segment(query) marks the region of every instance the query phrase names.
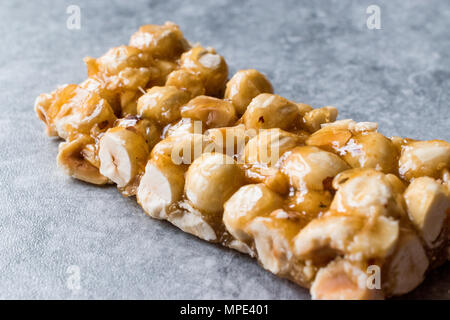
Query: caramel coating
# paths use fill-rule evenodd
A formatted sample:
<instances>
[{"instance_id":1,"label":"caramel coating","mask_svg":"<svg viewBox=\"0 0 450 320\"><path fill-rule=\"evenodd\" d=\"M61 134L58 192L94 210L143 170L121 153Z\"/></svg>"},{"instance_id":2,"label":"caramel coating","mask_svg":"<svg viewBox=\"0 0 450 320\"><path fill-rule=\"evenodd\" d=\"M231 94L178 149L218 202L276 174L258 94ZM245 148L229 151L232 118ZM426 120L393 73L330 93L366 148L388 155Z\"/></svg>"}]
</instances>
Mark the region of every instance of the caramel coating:
<instances>
[{"instance_id":1,"label":"caramel coating","mask_svg":"<svg viewBox=\"0 0 450 320\"><path fill-rule=\"evenodd\" d=\"M299 212L312 217L313 218L317 217L320 214L326 212L329 208L333 198L333 196L330 191L326 190L324 191L308 190L306 191L297 191L291 196L287 198L287 205L288 209L294 211Z\"/></svg>"}]
</instances>

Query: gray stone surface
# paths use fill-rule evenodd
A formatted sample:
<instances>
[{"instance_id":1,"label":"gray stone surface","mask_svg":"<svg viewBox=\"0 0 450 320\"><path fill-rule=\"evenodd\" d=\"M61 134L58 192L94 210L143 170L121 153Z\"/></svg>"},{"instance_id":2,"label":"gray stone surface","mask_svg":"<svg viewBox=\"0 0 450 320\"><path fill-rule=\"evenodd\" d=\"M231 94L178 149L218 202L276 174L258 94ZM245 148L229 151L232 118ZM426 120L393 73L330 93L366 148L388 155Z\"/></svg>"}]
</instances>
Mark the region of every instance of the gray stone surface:
<instances>
[{"instance_id":1,"label":"gray stone surface","mask_svg":"<svg viewBox=\"0 0 450 320\"><path fill-rule=\"evenodd\" d=\"M437 138L450 140L450 6L448 1L249 1L244 3L240 1L11 1L1 0L0 5L1 44L0 49L0 90L2 115L0 119L0 298L189 298L309 299L307 291L267 273L250 259L238 253L205 243L176 229L167 223L146 218L134 200L121 197L114 187L100 188L70 179L57 169L55 162L58 142L47 138L32 109L35 97L42 92L49 92L59 84L80 82L87 76L82 59L85 55L98 56L111 47L127 43L129 36L142 24L176 21L189 39L214 47L226 57L232 72L242 68L256 68L266 72L280 95L317 106L336 105L344 118L379 122L382 133L428 139ZM450 298L450 268L448 264L435 272L410 298ZM366 7L372 3L380 4L382 30L369 30L366 26ZM66 6L77 3L81 8L81 30L67 30ZM74 292L67 287L67 268L72 265L80 267L81 290Z\"/></svg>"}]
</instances>

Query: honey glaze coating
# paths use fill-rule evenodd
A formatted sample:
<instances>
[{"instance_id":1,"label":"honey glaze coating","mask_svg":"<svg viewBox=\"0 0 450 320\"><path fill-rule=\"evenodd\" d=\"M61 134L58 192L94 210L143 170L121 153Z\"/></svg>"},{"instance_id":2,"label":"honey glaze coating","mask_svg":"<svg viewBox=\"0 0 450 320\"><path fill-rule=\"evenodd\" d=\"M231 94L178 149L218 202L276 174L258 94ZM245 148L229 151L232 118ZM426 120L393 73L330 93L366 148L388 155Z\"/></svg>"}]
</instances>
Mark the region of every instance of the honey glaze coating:
<instances>
[{"instance_id":1,"label":"honey glaze coating","mask_svg":"<svg viewBox=\"0 0 450 320\"><path fill-rule=\"evenodd\" d=\"M89 77L79 85L73 84L62 86L49 94L42 94L36 99L35 111L46 127L47 135L62 138L56 162L69 176L98 185L114 183L123 196L134 196L147 215L168 221L182 230L207 241L218 243L256 258L262 267L271 272L310 289L313 299L381 299L410 292L420 284L429 270L450 259L450 143L441 140L419 141L401 137L384 137L373 122L356 122L350 119L337 120L337 108L328 106L318 108L278 96L266 76L254 69L240 70L229 79L226 60L212 48L189 44L176 24L168 22L163 25L144 25L132 36L129 44L112 48L99 58L85 58ZM380 278L370 277L372 271L379 272Z\"/></svg>"}]
</instances>

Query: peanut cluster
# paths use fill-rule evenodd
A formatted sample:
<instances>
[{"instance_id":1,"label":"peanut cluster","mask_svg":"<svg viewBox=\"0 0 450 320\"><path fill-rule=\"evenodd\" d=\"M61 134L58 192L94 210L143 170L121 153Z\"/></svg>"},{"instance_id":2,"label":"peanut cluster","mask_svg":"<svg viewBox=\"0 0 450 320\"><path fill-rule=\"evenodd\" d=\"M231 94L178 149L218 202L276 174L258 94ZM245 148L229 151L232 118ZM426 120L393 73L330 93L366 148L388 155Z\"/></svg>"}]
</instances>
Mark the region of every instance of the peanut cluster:
<instances>
[{"instance_id":1,"label":"peanut cluster","mask_svg":"<svg viewBox=\"0 0 450 320\"><path fill-rule=\"evenodd\" d=\"M441 140L419 141L397 137L388 138L378 132L376 123L337 120L337 109L329 106L314 109L307 104L291 101L273 93L273 86L262 73L252 69L239 71L228 80L228 68L224 58L213 49L189 44L176 24L168 22L163 25L144 25L131 37L129 45L113 48L100 58L85 58L89 78L82 83L61 86L52 93L39 95L34 109L45 124L47 135L63 138L57 158L59 166L72 177L95 184L115 183L123 196L136 196L138 202L150 217L167 220L184 231L208 241L219 243L255 257L265 269L310 289L313 299L376 299L407 293L419 285L428 271L450 258L450 143ZM374 288L367 285L371 265L381 269L381 286Z\"/></svg>"}]
</instances>

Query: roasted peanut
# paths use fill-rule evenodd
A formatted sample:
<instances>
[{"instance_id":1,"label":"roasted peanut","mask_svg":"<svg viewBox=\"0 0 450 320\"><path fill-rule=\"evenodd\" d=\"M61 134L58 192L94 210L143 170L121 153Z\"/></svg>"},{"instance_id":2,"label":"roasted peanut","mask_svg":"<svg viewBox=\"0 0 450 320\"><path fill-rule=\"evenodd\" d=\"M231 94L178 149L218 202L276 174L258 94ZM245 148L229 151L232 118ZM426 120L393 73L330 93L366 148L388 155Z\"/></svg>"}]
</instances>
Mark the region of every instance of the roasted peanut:
<instances>
[{"instance_id":1,"label":"roasted peanut","mask_svg":"<svg viewBox=\"0 0 450 320\"><path fill-rule=\"evenodd\" d=\"M249 242L252 238L248 231L247 226L255 217L268 215L273 211L282 207L283 203L282 197L268 188L263 184L251 184L242 187L227 200L224 207L223 221L229 233L233 235L237 239L244 242Z\"/></svg>"},{"instance_id":2,"label":"roasted peanut","mask_svg":"<svg viewBox=\"0 0 450 320\"><path fill-rule=\"evenodd\" d=\"M303 117L303 125L306 129L312 133L320 129L322 124L330 123L336 120L338 113L337 109L333 107L327 106L318 109L314 109L310 111L305 113Z\"/></svg>"},{"instance_id":3,"label":"roasted peanut","mask_svg":"<svg viewBox=\"0 0 450 320\"><path fill-rule=\"evenodd\" d=\"M185 91L172 86L158 87L157 86L148 90L147 93L140 97L137 104L137 111L140 116L154 121L164 126L180 119L180 108L190 99L190 95Z\"/></svg>"},{"instance_id":4,"label":"roasted peanut","mask_svg":"<svg viewBox=\"0 0 450 320\"><path fill-rule=\"evenodd\" d=\"M101 185L108 183L109 179L101 174L96 166L86 159L83 152L88 148L89 149L95 142L93 138L86 135L77 135L79 136L74 136L70 139L60 144L57 159L58 166L63 169L66 174L77 179L94 184Z\"/></svg>"},{"instance_id":5,"label":"roasted peanut","mask_svg":"<svg viewBox=\"0 0 450 320\"><path fill-rule=\"evenodd\" d=\"M354 134L368 132L376 132L378 128L378 124L374 122L355 122L354 120L350 119L345 119L341 120L337 120L333 122L328 122L320 124L321 128L326 128L343 129L351 131Z\"/></svg>"},{"instance_id":6,"label":"roasted peanut","mask_svg":"<svg viewBox=\"0 0 450 320\"><path fill-rule=\"evenodd\" d=\"M179 67L176 63L169 60L155 60L154 63L154 73L151 78L147 85L147 87L159 86L164 86L166 83L169 75L176 71L175 70Z\"/></svg>"},{"instance_id":7,"label":"roasted peanut","mask_svg":"<svg viewBox=\"0 0 450 320\"><path fill-rule=\"evenodd\" d=\"M384 298L383 292L378 289L371 289L367 286L368 274L366 273L365 266L360 264L351 262L344 259L339 259L320 269L311 287L311 294L313 299L318 300L378 300Z\"/></svg>"},{"instance_id":8,"label":"roasted peanut","mask_svg":"<svg viewBox=\"0 0 450 320\"><path fill-rule=\"evenodd\" d=\"M410 143L416 141L411 139L397 136L394 136L390 138L390 139L396 148L399 155L402 151L402 148Z\"/></svg>"},{"instance_id":9,"label":"roasted peanut","mask_svg":"<svg viewBox=\"0 0 450 320\"><path fill-rule=\"evenodd\" d=\"M182 54L180 61L180 67L197 75L201 78L205 89L205 94L209 96L222 97L227 79L228 75L228 67L223 57L217 54L213 48L208 48L206 49L200 46L197 46Z\"/></svg>"},{"instance_id":10,"label":"roasted peanut","mask_svg":"<svg viewBox=\"0 0 450 320\"><path fill-rule=\"evenodd\" d=\"M150 150L159 138L159 130L150 122L146 120L124 119L118 123L116 127L110 129L100 138L99 144L100 173L101 173L117 184L123 195L128 196L135 195L140 176L143 172L147 162Z\"/></svg>"},{"instance_id":11,"label":"roasted peanut","mask_svg":"<svg viewBox=\"0 0 450 320\"><path fill-rule=\"evenodd\" d=\"M58 89L50 95L42 95L36 100L35 109L39 116L47 125L47 133L50 135L58 135L67 140L71 135L84 134L90 134L97 135L112 126L116 118L112 109L107 101L94 92L89 91L76 85L67 85Z\"/></svg>"},{"instance_id":12,"label":"roasted peanut","mask_svg":"<svg viewBox=\"0 0 450 320\"><path fill-rule=\"evenodd\" d=\"M165 85L168 86L174 86L180 89L183 89L190 93L192 98L206 94L205 93L205 88L202 79L199 75L183 69L179 69L170 73L167 78Z\"/></svg>"},{"instance_id":13,"label":"roasted peanut","mask_svg":"<svg viewBox=\"0 0 450 320\"><path fill-rule=\"evenodd\" d=\"M116 90L120 88L131 90L136 90L140 87L145 88L152 75L159 72L153 66L154 63L152 57L138 49L130 46L121 46L111 49L104 55L97 59L89 57L84 59L88 69L88 76L105 83L106 90Z\"/></svg>"},{"instance_id":14,"label":"roasted peanut","mask_svg":"<svg viewBox=\"0 0 450 320\"><path fill-rule=\"evenodd\" d=\"M249 138L245 131L245 127L241 124L233 127L213 128L205 131L204 135L211 140L214 144L214 151L224 153L231 157L235 157L239 161L240 157Z\"/></svg>"},{"instance_id":15,"label":"roasted peanut","mask_svg":"<svg viewBox=\"0 0 450 320\"><path fill-rule=\"evenodd\" d=\"M253 69L247 70L240 70L227 82L225 94L225 99L230 99L235 107L238 114L241 115L245 112L247 107L253 98L262 93L273 93L273 87L267 78L257 70Z\"/></svg>"},{"instance_id":16,"label":"roasted peanut","mask_svg":"<svg viewBox=\"0 0 450 320\"><path fill-rule=\"evenodd\" d=\"M367 132L360 134L356 134L342 147L337 149L337 151L346 162L354 168L373 168L381 171L385 173L393 173L397 171L398 154L394 145L388 138L377 132Z\"/></svg>"},{"instance_id":17,"label":"roasted peanut","mask_svg":"<svg viewBox=\"0 0 450 320\"><path fill-rule=\"evenodd\" d=\"M307 145L319 147L327 151L336 153L340 149L345 146L352 136L351 131L346 128L331 126L325 126L312 134L306 141Z\"/></svg>"},{"instance_id":18,"label":"roasted peanut","mask_svg":"<svg viewBox=\"0 0 450 320\"><path fill-rule=\"evenodd\" d=\"M225 127L228 126L233 125L236 120L236 113L233 105L228 101L206 96L198 96L190 101L180 109L180 113L183 118L188 118L195 120L202 121L207 128Z\"/></svg>"},{"instance_id":19,"label":"roasted peanut","mask_svg":"<svg viewBox=\"0 0 450 320\"><path fill-rule=\"evenodd\" d=\"M163 58L170 59L177 58L180 54L189 49L189 44L185 39L178 25L171 22L167 22L163 25L142 25L137 32L132 35L129 45L138 48L156 58Z\"/></svg>"},{"instance_id":20,"label":"roasted peanut","mask_svg":"<svg viewBox=\"0 0 450 320\"><path fill-rule=\"evenodd\" d=\"M192 163L204 153L210 152L214 150L214 146L211 140L201 134L189 134L171 136L157 143L151 152L151 157L156 158L164 156L170 159L175 165L187 165Z\"/></svg>"},{"instance_id":21,"label":"roasted peanut","mask_svg":"<svg viewBox=\"0 0 450 320\"><path fill-rule=\"evenodd\" d=\"M161 130L156 124L149 120L134 116L128 116L117 120L115 124L116 127L123 127L129 130L134 131L142 135L150 149L151 150L161 139Z\"/></svg>"},{"instance_id":22,"label":"roasted peanut","mask_svg":"<svg viewBox=\"0 0 450 320\"><path fill-rule=\"evenodd\" d=\"M320 266L329 262L339 255L344 255L353 260L361 261L365 261L376 258L383 259L393 252L398 239L399 231L399 223L391 218L380 216L371 219L361 216L349 214L338 214L334 212L330 212L320 218L313 220L304 228L300 232L295 238L295 253L299 258L311 260L315 264Z\"/></svg>"},{"instance_id":23,"label":"roasted peanut","mask_svg":"<svg viewBox=\"0 0 450 320\"><path fill-rule=\"evenodd\" d=\"M308 221L300 213L294 212L287 212L281 209L274 211L267 216L256 216L249 224L247 229L254 241L258 258L264 268L276 274L284 275L289 273L291 267L290 263L293 256L293 244L292 239L297 235L299 231Z\"/></svg>"},{"instance_id":24,"label":"roasted peanut","mask_svg":"<svg viewBox=\"0 0 450 320\"><path fill-rule=\"evenodd\" d=\"M294 103L297 105L299 112L302 117L308 112L312 111L313 109L314 108L309 105L304 103Z\"/></svg>"},{"instance_id":25,"label":"roasted peanut","mask_svg":"<svg viewBox=\"0 0 450 320\"><path fill-rule=\"evenodd\" d=\"M399 240L394 253L388 257L387 262L382 266L384 283L383 287L385 291L389 296L394 295L400 295L409 292L417 287L423 280L426 272L429 266L429 261L419 238L410 230L402 228L400 232Z\"/></svg>"},{"instance_id":26,"label":"roasted peanut","mask_svg":"<svg viewBox=\"0 0 450 320\"><path fill-rule=\"evenodd\" d=\"M282 155L287 151L292 149L297 146L302 144L303 140L299 136L277 128L272 129L263 130L257 135L249 140L244 149L244 159L246 164L264 164L270 166L275 165Z\"/></svg>"},{"instance_id":27,"label":"roasted peanut","mask_svg":"<svg viewBox=\"0 0 450 320\"><path fill-rule=\"evenodd\" d=\"M218 241L222 230L218 226L220 223L220 217L212 215L206 215L194 207L187 201L180 201L174 209L173 207L167 219L167 220L185 232L192 234L206 241Z\"/></svg>"},{"instance_id":28,"label":"roasted peanut","mask_svg":"<svg viewBox=\"0 0 450 320\"><path fill-rule=\"evenodd\" d=\"M331 179L339 173L349 168L347 164L335 154L322 150L316 147L308 146L300 146L302 147L297 147L285 154L286 156L281 165L281 169L289 178L292 185L298 190L312 189L313 190L323 190L327 188L327 181Z\"/></svg>"},{"instance_id":29,"label":"roasted peanut","mask_svg":"<svg viewBox=\"0 0 450 320\"><path fill-rule=\"evenodd\" d=\"M145 172L140 181L136 194L138 202L147 214L154 218L161 219L167 219L170 211L169 207L174 204L182 198L185 183L184 176L185 171L182 167L175 165L169 157L162 156L160 157L150 159L146 165Z\"/></svg>"},{"instance_id":30,"label":"roasted peanut","mask_svg":"<svg viewBox=\"0 0 450 320\"><path fill-rule=\"evenodd\" d=\"M143 94L144 93L139 90L122 90L119 95L119 99L121 107L121 113L123 117L132 116L136 116L137 114L137 101Z\"/></svg>"},{"instance_id":31,"label":"roasted peanut","mask_svg":"<svg viewBox=\"0 0 450 320\"><path fill-rule=\"evenodd\" d=\"M186 178L185 193L188 200L197 208L206 213L219 214L223 211L223 206L230 196L236 191L245 183L244 174L243 172L232 158L220 153L205 153L194 161L187 171Z\"/></svg>"},{"instance_id":32,"label":"roasted peanut","mask_svg":"<svg viewBox=\"0 0 450 320\"><path fill-rule=\"evenodd\" d=\"M335 177L333 181L333 186L337 191L331 205L331 209L340 212L344 212L364 215L369 216L378 215L384 215L399 218L405 216L404 203L401 190L398 184L402 183L390 176L373 169L354 169L343 172Z\"/></svg>"},{"instance_id":33,"label":"roasted peanut","mask_svg":"<svg viewBox=\"0 0 450 320\"><path fill-rule=\"evenodd\" d=\"M74 90L74 85L67 85L61 87L49 94L42 94L37 97L35 101L35 106L34 108L40 120L44 122L46 126L46 132L48 136L58 136L54 120L60 111L61 107L66 100L70 99Z\"/></svg>"},{"instance_id":34,"label":"roasted peanut","mask_svg":"<svg viewBox=\"0 0 450 320\"><path fill-rule=\"evenodd\" d=\"M118 185L119 188L123 188L144 169L149 152L149 148L142 135L122 127L116 127L107 131L100 140L99 145L100 173L109 178Z\"/></svg>"},{"instance_id":35,"label":"roasted peanut","mask_svg":"<svg viewBox=\"0 0 450 320\"><path fill-rule=\"evenodd\" d=\"M256 164L257 165L244 166L247 179L253 183L263 183L270 189L280 194L285 195L289 194L290 188L289 179L280 169L276 167Z\"/></svg>"},{"instance_id":36,"label":"roasted peanut","mask_svg":"<svg viewBox=\"0 0 450 320\"><path fill-rule=\"evenodd\" d=\"M251 101L242 117L242 120L247 129L260 129L279 128L283 130L288 130L296 126L300 121L300 114L297 105L286 99L278 95L265 93L260 94Z\"/></svg>"},{"instance_id":37,"label":"roasted peanut","mask_svg":"<svg viewBox=\"0 0 450 320\"><path fill-rule=\"evenodd\" d=\"M168 125L164 128L163 133L163 137L166 138L172 136L181 136L187 134L191 134L195 133L202 134L204 130L202 123L199 121L195 121L191 119L187 118L183 118L177 122Z\"/></svg>"},{"instance_id":38,"label":"roasted peanut","mask_svg":"<svg viewBox=\"0 0 450 320\"><path fill-rule=\"evenodd\" d=\"M436 242L444 227L444 222L450 209L450 194L445 190L444 186L433 179L428 177L420 177L413 180L406 190L404 195L406 202L408 215L411 220L428 247L432 248L439 244Z\"/></svg>"},{"instance_id":39,"label":"roasted peanut","mask_svg":"<svg viewBox=\"0 0 450 320\"><path fill-rule=\"evenodd\" d=\"M101 97L107 101L113 110L116 117L120 117L122 115L122 111L120 102L120 98L117 92L107 89L105 83L100 81L93 78L88 78L80 84L80 87L97 94Z\"/></svg>"},{"instance_id":40,"label":"roasted peanut","mask_svg":"<svg viewBox=\"0 0 450 320\"><path fill-rule=\"evenodd\" d=\"M399 172L402 177L410 182L414 178L425 176L436 178L440 176L442 170L450 168L450 143L440 140L433 140L429 141L413 141L402 147L401 155L399 161Z\"/></svg>"}]
</instances>

